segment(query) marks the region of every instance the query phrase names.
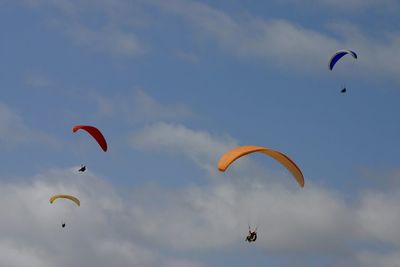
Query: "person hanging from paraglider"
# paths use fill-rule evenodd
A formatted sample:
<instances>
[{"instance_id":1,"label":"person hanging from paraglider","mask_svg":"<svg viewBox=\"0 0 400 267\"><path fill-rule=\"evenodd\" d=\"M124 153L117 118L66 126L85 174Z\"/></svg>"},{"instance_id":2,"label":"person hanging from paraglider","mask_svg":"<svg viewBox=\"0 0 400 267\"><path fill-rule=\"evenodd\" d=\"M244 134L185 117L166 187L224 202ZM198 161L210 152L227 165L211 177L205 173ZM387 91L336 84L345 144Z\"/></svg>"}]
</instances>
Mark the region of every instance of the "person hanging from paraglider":
<instances>
[{"instance_id":1,"label":"person hanging from paraglider","mask_svg":"<svg viewBox=\"0 0 400 267\"><path fill-rule=\"evenodd\" d=\"M347 92L346 84L343 84L342 88L340 92L341 94L342 92L342 94Z\"/></svg>"},{"instance_id":2,"label":"person hanging from paraglider","mask_svg":"<svg viewBox=\"0 0 400 267\"><path fill-rule=\"evenodd\" d=\"M71 195L63 194L57 194L52 196L51 196L49 200L50 204L51 204L58 199L65 199L69 200L73 202L78 206L80 206L80 200L76 197ZM66 224L64 221L61 221L61 224L62 228L65 228Z\"/></svg>"},{"instance_id":3,"label":"person hanging from paraglider","mask_svg":"<svg viewBox=\"0 0 400 267\"><path fill-rule=\"evenodd\" d=\"M108 145L106 140L103 135L99 129L93 126L85 125L76 125L72 128L72 132L75 133L80 130L84 130L94 138L102 150L105 152L108 150ZM82 164L78 171L78 172L82 172L82 173L86 171L86 166Z\"/></svg>"},{"instance_id":4,"label":"person hanging from paraglider","mask_svg":"<svg viewBox=\"0 0 400 267\"><path fill-rule=\"evenodd\" d=\"M340 50L336 52L335 53L331 58L329 62L329 68L331 72L338 61L339 62L344 56L349 55L356 59L358 58L358 56L355 51L349 50ZM340 92L342 93L342 94L347 92L347 90L346 85L344 85Z\"/></svg>"},{"instance_id":5,"label":"person hanging from paraglider","mask_svg":"<svg viewBox=\"0 0 400 267\"><path fill-rule=\"evenodd\" d=\"M249 232L245 240L250 243L251 242L255 242L257 239L257 227L253 230L255 231L251 231L251 227L249 225Z\"/></svg>"},{"instance_id":6,"label":"person hanging from paraglider","mask_svg":"<svg viewBox=\"0 0 400 267\"><path fill-rule=\"evenodd\" d=\"M85 172L86 170L86 166L82 164L81 165L81 166L79 170L77 171L80 172Z\"/></svg>"}]
</instances>

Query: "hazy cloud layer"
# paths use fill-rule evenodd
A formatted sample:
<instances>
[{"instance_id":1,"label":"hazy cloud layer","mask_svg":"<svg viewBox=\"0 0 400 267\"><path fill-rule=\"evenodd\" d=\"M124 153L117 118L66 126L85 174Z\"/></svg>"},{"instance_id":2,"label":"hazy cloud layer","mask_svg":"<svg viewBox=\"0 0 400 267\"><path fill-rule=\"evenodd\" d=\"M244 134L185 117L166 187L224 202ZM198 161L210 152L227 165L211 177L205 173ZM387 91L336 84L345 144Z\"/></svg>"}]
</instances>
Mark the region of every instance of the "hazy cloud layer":
<instances>
[{"instance_id":1,"label":"hazy cloud layer","mask_svg":"<svg viewBox=\"0 0 400 267\"><path fill-rule=\"evenodd\" d=\"M215 173L215 167L219 157L225 152L236 146L236 141L232 138L228 136L224 136L216 137L204 131L196 131L188 128L180 124L160 123L156 123L146 127L142 130L135 133L131 138L131 145L136 148L148 150L156 150L166 151L169 153L183 155L191 159L201 167L211 173Z\"/></svg>"},{"instance_id":2,"label":"hazy cloud layer","mask_svg":"<svg viewBox=\"0 0 400 267\"><path fill-rule=\"evenodd\" d=\"M140 187L124 193L90 172L78 176L76 167L69 169L54 169L38 175L22 183L2 183L0 189L0 210L3 218L0 223L2 234L0 238L0 266L69 266L74 265L97 266L182 266L204 266L201 258L190 260L181 255L188 251L203 251L236 250L238 244L242 244L248 223L259 225L258 248L262 248L266 253L299 258L306 262L307 256L316 254L329 255L332 260L327 266L339 266L335 263L351 263L355 266L395 266L399 251L398 241L400 237L396 227L400 222L400 217L390 215L393 211L393 203L400 200L398 191L387 193L377 201L374 195L384 195L380 192L370 192L362 195L355 203L345 202L337 192L311 185L303 189L271 183L266 176L264 183L252 183L244 187L226 179L208 185L174 189L151 186ZM54 193L65 193L78 196L83 204L79 207L60 199L51 205L47 200ZM361 240L389 246L393 252L384 253L367 250L354 244ZM376 220L368 220L367 217L385 219L383 224L377 224ZM60 225L62 220L68 224L63 230Z\"/></svg>"},{"instance_id":3,"label":"hazy cloud layer","mask_svg":"<svg viewBox=\"0 0 400 267\"><path fill-rule=\"evenodd\" d=\"M308 0L304 1L294 0L284 0L283 3L297 4L305 6L305 4L310 5L314 5L325 6L336 9L344 10L350 13L359 13L372 8L383 10L387 12L391 9L398 8L400 4L394 0Z\"/></svg>"},{"instance_id":4,"label":"hazy cloud layer","mask_svg":"<svg viewBox=\"0 0 400 267\"><path fill-rule=\"evenodd\" d=\"M400 220L400 215L395 212L400 196L399 191L381 192L372 190L362 193L351 202L345 201L343 196L334 191L308 183L304 189L298 188L294 181L284 183L292 178L283 173L275 179L267 172L252 172L260 179L254 179L242 173L234 173L241 176L242 184L228 175L209 180L206 185L171 189L157 186L145 186L122 192L89 171L82 175L78 175L75 167L70 169L54 169L30 178L27 182L3 183L0 189L0 208L3 218L0 223L3 233L0 239L1 254L0 263L9 266L24 266L29 262L38 266L68 266L72 265L99 266L170 266L174 264L201 266L201 259L190 260L176 256L169 256L196 250L209 251L235 249L243 240L248 224L259 226L258 246L270 254L302 255L305 262L307 255L319 254L332 256L336 262L351 262L362 266L374 252L356 244L360 241L377 244L382 243L391 248L394 252L379 255L373 262L393 262L399 250L400 232L396 230ZM146 127L133 135L131 141L133 146L138 149L155 150L159 153L175 153L189 158L205 170L205 178L216 175L215 164L220 154L236 145L236 141L228 136L223 138L204 131L194 130L178 124L157 123ZM71 194L80 197L82 204L80 208L61 200L51 205L47 202L51 195L58 193ZM68 222L65 230L60 227L61 221ZM244 168L250 167L249 159Z\"/></svg>"},{"instance_id":5,"label":"hazy cloud layer","mask_svg":"<svg viewBox=\"0 0 400 267\"><path fill-rule=\"evenodd\" d=\"M262 58L270 64L299 72L306 72L315 73L326 72L329 58L337 49L352 49L358 52L360 56L353 74L369 72L371 78L388 77L397 80L400 68L397 63L400 59L399 45L400 32L380 32L375 35L368 34L368 29L359 29L354 25L349 23L339 29L330 27L332 23L342 23L347 20L333 21L318 21L318 27L307 27L285 18L274 18L268 19L250 15L238 14L233 15L199 1L185 0L162 1L158 0L140 1L71 1L29 0L29 6L38 8L49 6L61 13L61 17L53 20L53 24L62 29L76 43L94 50L114 55L133 56L143 54L146 47L138 36L139 28L142 32L152 27L148 26L161 20L154 20L152 10L156 9L164 15L169 15L182 20L193 29L188 33L194 38L199 35L207 37L200 39L214 42L222 51L234 56L249 58ZM336 1L326 0L318 4L330 7L353 9L374 8L393 10L398 6L396 2L389 0L382 2L373 0L369 1ZM101 16L103 22L96 26L83 23L86 16ZM177 57L192 61L198 61L198 58L186 53L177 53ZM309 1L309 5L314 5L313 1ZM303 3L299 8L305 8Z\"/></svg>"},{"instance_id":6,"label":"hazy cloud layer","mask_svg":"<svg viewBox=\"0 0 400 267\"><path fill-rule=\"evenodd\" d=\"M189 158L204 174L204 183L200 185L165 187L145 177L135 183L135 188L120 188L107 181L120 182L119 177L106 177L86 171L82 176L76 173L77 165L70 169L58 168L43 171L37 175L17 178L0 177L0 266L61 266L120 266L203 267L215 257L246 254L250 256L255 249L254 265L265 266L264 257L286 257L291 263L284 266L368 267L373 266L398 266L400 251L400 214L398 207L400 192L396 187L400 172L395 172L386 180L384 189L370 188L364 191L351 192L351 198L333 188L315 185L306 177L306 188L299 188L290 174L279 164L271 170L255 156L238 160L226 173L219 173L216 168L217 161L224 152L241 143L230 136L187 126L176 122L193 117L192 108L178 103L168 104L155 98L144 91L139 90L131 96L95 97L98 109L90 107L84 113L100 115L105 119L119 117L112 123L147 122L146 126L132 133L128 141L132 149L171 156ZM231 14L200 1L162 0L135 1L91 0L74 1L64 0L24 0L32 8L52 7L49 21L79 46L119 58L136 56L148 52L136 29L149 22L138 14L150 7L184 23L190 30L190 34L199 42L213 43L228 56L256 59L294 71L308 71L314 73L327 71L327 60L332 52L341 48L354 48L360 55L356 65L359 72L372 78L380 75L398 79L400 55L398 51L400 36L397 32L379 33L379 39L350 23L321 23L323 30L304 26L283 18L266 19L246 14ZM53 138L31 126L16 110L0 102L0 142L3 146L53 142ZM57 192L77 195L82 201L81 208L62 200L52 204L48 202L49 197ZM248 224L259 226L259 238L253 248L244 242ZM33 75L25 80L28 85L38 87L47 86L45 78ZM348 2L352 7L369 8L377 7L377 1L354 1ZM175 54L182 59L197 63L199 55L186 52ZM344 6L343 2L326 1L325 5ZM94 14L101 20L81 19ZM379 179L386 171L371 173ZM61 228L61 221L68 223L66 229ZM119 166L115 162L109 166L116 170ZM316 260L322 260L322 265L311 264ZM387 6L392 2L382 0L382 5ZM190 176L176 179L190 181ZM161 174L158 180L167 180ZM130 176L130 171L121 175Z\"/></svg>"},{"instance_id":7,"label":"hazy cloud layer","mask_svg":"<svg viewBox=\"0 0 400 267\"><path fill-rule=\"evenodd\" d=\"M362 236L394 244L399 247L400 243L400 232L396 226L396 225L400 220L400 212L398 208L396 208L400 199L400 192L396 191L389 194L382 192L377 192L371 191L364 194L361 199L361 205L356 215L358 216L359 220L363 222L360 229Z\"/></svg>"},{"instance_id":8,"label":"hazy cloud layer","mask_svg":"<svg viewBox=\"0 0 400 267\"><path fill-rule=\"evenodd\" d=\"M144 49L134 34L130 32L124 32L118 29L112 28L100 29L91 29L81 24L72 25L67 23L64 27L67 33L77 45L81 45L88 48L89 50L109 53L116 56L132 56L139 55L144 53Z\"/></svg>"},{"instance_id":9,"label":"hazy cloud layer","mask_svg":"<svg viewBox=\"0 0 400 267\"><path fill-rule=\"evenodd\" d=\"M32 144L43 143L56 146L57 142L55 138L39 130L29 126L24 122L23 118L19 114L4 103L0 103L0 142L5 146L9 145Z\"/></svg>"},{"instance_id":10,"label":"hazy cloud layer","mask_svg":"<svg viewBox=\"0 0 400 267\"><path fill-rule=\"evenodd\" d=\"M398 49L400 36L398 32L379 33L380 38L369 36L360 29L350 23L346 24L339 28L333 28L329 26L332 22L326 25L326 29L323 31L302 26L295 22L277 18L267 20L262 18L249 16L240 17L234 16L197 1L174 0L167 3L163 1L155 1L160 8L166 12L181 17L196 29L196 33L207 35L218 44L220 48L228 52L241 57L262 57L274 64L299 71L308 71L317 72L326 71L329 58L338 49L353 49L359 53L360 57L357 63L354 73L366 71L374 75L382 75L396 79L400 68L397 63L400 58L400 53Z\"/></svg>"},{"instance_id":11,"label":"hazy cloud layer","mask_svg":"<svg viewBox=\"0 0 400 267\"><path fill-rule=\"evenodd\" d=\"M17 184L2 184L0 188L2 201L0 205L0 209L4 217L0 224L2 234L0 238L0 265L7 266L109 266L171 266L171 261L184 261L189 266L201 266L197 263L183 258L165 257L156 250L148 248L140 244L140 240L125 234L133 222L127 210L131 203L124 203L122 198L118 196L110 184L90 173L85 173L84 177L76 173L76 167L72 169L52 170L34 177L28 182ZM57 193L71 194L80 198L82 206L78 207L63 200L58 200L51 205L48 201L50 196ZM67 222L66 228L61 228L61 221Z\"/></svg>"},{"instance_id":12,"label":"hazy cloud layer","mask_svg":"<svg viewBox=\"0 0 400 267\"><path fill-rule=\"evenodd\" d=\"M345 8L347 4L347 8L353 8L351 7L358 8L374 7L381 8L392 8L398 6L398 2L393 0L366 0L364 1L360 0L340 1L328 0L324 0L323 3L326 3L333 6L339 6Z\"/></svg>"},{"instance_id":13,"label":"hazy cloud layer","mask_svg":"<svg viewBox=\"0 0 400 267\"><path fill-rule=\"evenodd\" d=\"M142 90L137 90L131 95L127 96L105 97L97 95L94 96L97 102L99 115L103 117L114 117L118 116L128 122L148 122L162 120L181 120L189 118L193 115L191 108L181 103L169 104L161 103L151 96Z\"/></svg>"},{"instance_id":14,"label":"hazy cloud layer","mask_svg":"<svg viewBox=\"0 0 400 267\"><path fill-rule=\"evenodd\" d=\"M309 184L302 190L298 190L290 176L281 173L277 178L256 168L250 175L257 175L259 179L247 177L245 173L232 172L232 176L241 176L241 180L249 181L250 184L240 183L230 175L217 177L220 181L208 188L190 188L189 193L176 197L174 205L164 207L158 212L148 212L152 222L162 221L161 217L168 214L173 218L183 218L176 221L189 225L175 225L167 231L155 234L157 230L165 227L157 226L151 227L149 233L155 238L160 238L164 242L171 239L180 229L192 228L201 229L206 223L196 216L203 214L205 220L215 227L212 234L221 231L232 238L226 240L219 238L204 238L208 229L199 234L199 241L196 246L203 247L226 244L234 244L240 237L234 235L242 226L247 224L246 220L258 221L264 227L260 231L268 231L268 239L259 242L269 249L273 250L296 251L305 250L309 252L334 247L333 251L343 252L349 248L352 240L363 239L373 240L398 245L399 234L395 225L400 219L395 206L400 197L397 191L386 194L375 191L360 193L359 199L353 203L346 203L344 197L332 191ZM141 130L132 137L132 144L135 148L162 151L167 154L172 153L181 154L190 158L211 175L215 175L216 163L221 154L236 145L236 141L229 137L222 138L205 132L190 129L182 125L161 123L157 123ZM173 246L184 248L190 248L183 238ZM189 207L184 215L181 208L175 210L176 206ZM241 166L248 170L251 163L247 162ZM147 213L140 209L134 212L144 215ZM221 215L227 219L222 223ZM286 180L292 182L287 186ZM214 226L213 219L218 223ZM192 223L188 218L194 218ZM144 233L146 226L143 222ZM246 159L241 159L237 164ZM306 244L301 240L307 240Z\"/></svg>"},{"instance_id":15,"label":"hazy cloud layer","mask_svg":"<svg viewBox=\"0 0 400 267\"><path fill-rule=\"evenodd\" d=\"M123 1L93 1L89 0L79 1L51 0L25 0L24 2L28 7L38 9L51 9L51 15L46 16L47 22L50 26L58 30L62 30L76 45L82 46L91 51L99 52L116 56L132 57L143 54L145 50L143 46L134 32L126 27L125 22L130 26L128 14L126 14L127 2ZM87 19L99 16L103 18L101 22L93 24L87 22ZM121 12L126 15L120 16Z\"/></svg>"}]
</instances>

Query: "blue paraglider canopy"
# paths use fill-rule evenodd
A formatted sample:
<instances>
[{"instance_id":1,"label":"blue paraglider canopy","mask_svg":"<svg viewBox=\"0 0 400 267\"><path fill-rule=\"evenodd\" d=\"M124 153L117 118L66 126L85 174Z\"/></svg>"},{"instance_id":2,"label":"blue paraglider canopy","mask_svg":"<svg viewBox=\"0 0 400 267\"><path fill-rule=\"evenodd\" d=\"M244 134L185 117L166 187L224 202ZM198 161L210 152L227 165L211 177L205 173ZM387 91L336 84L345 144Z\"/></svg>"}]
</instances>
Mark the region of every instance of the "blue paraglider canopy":
<instances>
[{"instance_id":1,"label":"blue paraglider canopy","mask_svg":"<svg viewBox=\"0 0 400 267\"><path fill-rule=\"evenodd\" d=\"M354 51L348 50L339 50L334 54L329 62L329 69L332 70L336 63L343 57L348 54L352 55L353 58L357 59L357 55Z\"/></svg>"}]
</instances>

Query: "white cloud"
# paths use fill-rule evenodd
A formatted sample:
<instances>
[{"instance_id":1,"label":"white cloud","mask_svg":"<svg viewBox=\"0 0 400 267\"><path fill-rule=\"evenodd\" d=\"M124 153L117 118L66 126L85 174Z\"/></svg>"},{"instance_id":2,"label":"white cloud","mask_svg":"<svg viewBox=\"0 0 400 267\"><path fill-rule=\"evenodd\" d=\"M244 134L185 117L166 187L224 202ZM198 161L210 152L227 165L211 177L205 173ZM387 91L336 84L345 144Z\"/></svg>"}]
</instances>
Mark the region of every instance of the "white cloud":
<instances>
[{"instance_id":1,"label":"white cloud","mask_svg":"<svg viewBox=\"0 0 400 267\"><path fill-rule=\"evenodd\" d=\"M15 266L22 266L29 261L44 266L51 266L56 263L60 266L80 265L91 266L108 266L113 263L117 266L160 266L160 260L170 267L173 262L184 263L186 259L164 257L149 247L139 244L158 244L168 250L179 250L214 249L230 247L240 244L243 240L250 217L255 220L249 223L259 223L259 245L269 250L307 252L334 248L342 244L340 231L346 230L342 235L350 232L343 223L348 215L342 201L327 191L319 188L312 188L308 191L289 190L279 186L273 185L259 187L239 188L229 183L199 187L184 188L170 191L162 188L158 191L153 188L139 188L132 193L133 198L118 195L110 184L88 172L83 179L77 175L75 168L64 170L52 170L34 177L32 182L13 184L2 184L0 191L0 208L3 218L0 223L1 235L0 265ZM80 208L62 201L49 204L48 199L53 193L65 193L77 196L81 201ZM10 257L13 251L21 251L22 257ZM64 220L68 223L64 230L60 227L60 220ZM191 261L193 266L203 266L198 263Z\"/></svg>"},{"instance_id":2,"label":"white cloud","mask_svg":"<svg viewBox=\"0 0 400 267\"><path fill-rule=\"evenodd\" d=\"M370 36L349 23L338 32L327 25L327 29L323 31L305 27L284 19L265 19L252 16L233 16L200 2L192 1L172 0L174 1L154 1L155 5L165 12L182 18L196 29L195 33L205 35L216 42L220 48L227 52L240 57L263 58L272 64L302 72L306 71L314 73L319 72L326 72L329 58L338 49L353 49L359 53L359 57L354 73L364 78L366 72L370 74L369 77L388 77L397 80L400 67L398 63L400 58L399 47L400 34L396 32L381 32L378 39L376 36ZM355 5L365 3L365 1L349 1ZM370 4L378 4L378 1L369 1Z\"/></svg>"},{"instance_id":3,"label":"white cloud","mask_svg":"<svg viewBox=\"0 0 400 267\"><path fill-rule=\"evenodd\" d=\"M136 90L133 95L127 96L105 97L97 95L94 95L98 105L98 112L102 117L106 116L111 117L117 116L124 119L129 122L146 122L160 120L182 120L193 116L192 110L186 105L178 103L169 104L161 103L142 90Z\"/></svg>"},{"instance_id":4,"label":"white cloud","mask_svg":"<svg viewBox=\"0 0 400 267\"><path fill-rule=\"evenodd\" d=\"M200 2L175 0L167 3L160 1L156 1L159 7L165 11L179 16L190 22L191 25L196 28L198 33L206 34L215 40L221 48L239 56L252 57L262 57L268 60L273 60L281 65L288 67L295 67L299 69L309 68L316 69L327 65L326 61L330 54L336 47L340 47L340 43L333 38L314 30L305 28L285 20L274 19L266 21L260 18L250 17L235 17Z\"/></svg>"},{"instance_id":5,"label":"white cloud","mask_svg":"<svg viewBox=\"0 0 400 267\"><path fill-rule=\"evenodd\" d=\"M188 259L183 255L196 251L212 251L217 254L222 251L236 253L239 243L243 245L248 223L259 226L258 250L264 251L271 255L285 254L288 258L295 257L305 263L313 255L330 255L330 266L348 266L334 264L344 262L357 262L361 266L393 266L398 258L397 252L385 254L363 247L362 242L381 244L386 241L394 250L399 246L392 236L397 236L396 227L400 222L400 217L390 215L398 201L398 193L369 192L356 197L354 203L345 201L337 192L310 184L303 189L273 182L263 176L264 182L250 182L245 185L231 181L229 177L200 186L183 187L174 189L156 186L139 186L122 194L112 185L88 171L84 177L76 174L76 167L69 169L53 169L25 181L0 183L0 209L2 216L0 227L2 234L0 238L0 266L72 266L181 266L205 266L200 259ZM61 200L52 204L47 201L53 193L65 193L74 195L82 199L80 208ZM64 229L59 225L63 219L68 224ZM248 181L247 177L241 178Z\"/></svg>"},{"instance_id":6,"label":"white cloud","mask_svg":"<svg viewBox=\"0 0 400 267\"><path fill-rule=\"evenodd\" d=\"M183 155L191 159L203 168L211 173L215 172L217 160L223 153L236 146L236 141L228 136L213 136L204 131L196 131L179 124L155 123L134 134L131 138L131 145L136 148L147 150L165 150L170 153Z\"/></svg>"},{"instance_id":7,"label":"white cloud","mask_svg":"<svg viewBox=\"0 0 400 267\"><path fill-rule=\"evenodd\" d=\"M62 30L75 44L85 47L92 51L108 54L115 56L131 57L141 55L146 52L144 48L136 34L125 25L123 20L118 16L118 12L125 13L127 3L123 1L94 1L90 0L86 1L44 0L24 0L25 5L31 8L49 8L52 12L47 21L51 26L58 30ZM98 15L104 18L103 22L99 23L95 26L87 23L87 19L96 15ZM123 17L128 21L134 21L125 14ZM140 24L140 22L135 23Z\"/></svg>"},{"instance_id":8,"label":"white cloud","mask_svg":"<svg viewBox=\"0 0 400 267\"><path fill-rule=\"evenodd\" d=\"M361 199L361 203L357 213L360 225L361 226L359 230L362 236L388 243L396 244L396 246L400 246L400 232L397 227L400 222L400 212L398 208L398 204L400 200L400 192L394 191L389 194L387 193L370 191L365 193Z\"/></svg>"},{"instance_id":9,"label":"white cloud","mask_svg":"<svg viewBox=\"0 0 400 267\"><path fill-rule=\"evenodd\" d=\"M178 118L186 118L192 116L192 111L188 106L181 104L164 104L160 103L142 90L137 90L133 97L134 97L133 104L134 109L133 109L132 113L137 119L141 118L147 120L162 120Z\"/></svg>"},{"instance_id":10,"label":"white cloud","mask_svg":"<svg viewBox=\"0 0 400 267\"><path fill-rule=\"evenodd\" d=\"M162 201L160 206L136 206L132 209L133 217L137 218L136 225L147 239L156 241L162 244L172 246L180 250L188 250L232 247L243 242L246 232L247 224L259 225L259 237L257 244L267 250L288 253L312 253L329 251L333 254L343 251L347 241L352 237L352 222L350 212L343 201L337 196L325 190L311 186L305 190L297 190L289 189L267 182L254 188L240 188L227 182L223 184L185 189L171 193L175 197L168 197ZM148 195L156 196L161 193L156 191Z\"/></svg>"},{"instance_id":11,"label":"white cloud","mask_svg":"<svg viewBox=\"0 0 400 267\"><path fill-rule=\"evenodd\" d=\"M20 267L25 266L101 266L170 266L169 262L184 260L178 257L167 256L154 249L144 246L141 241L127 231L134 225L135 219L126 215L128 208L132 203L124 203L123 199L117 195L112 186L102 179L89 172L85 173L85 177L76 174L76 168L62 170L54 169L36 176L29 181L22 183L2 183L0 189L0 208L3 218L0 223L1 234L0 241L0 266ZM54 193L62 193L69 194L79 197L81 201L80 208L73 204L69 205L68 201L59 200L51 204L47 201ZM187 261L190 266L201 266L194 261ZM60 221L66 221L66 228L61 228Z\"/></svg>"},{"instance_id":12,"label":"white cloud","mask_svg":"<svg viewBox=\"0 0 400 267\"><path fill-rule=\"evenodd\" d=\"M379 11L383 12L388 13L399 7L398 1L394 0L276 0L275 2L280 5L285 6L289 5L294 6L298 9L310 9L310 7L316 7L324 12L338 12L352 14L357 14L365 12L374 9L374 11ZM329 10L324 10L325 8L329 8Z\"/></svg>"},{"instance_id":13,"label":"white cloud","mask_svg":"<svg viewBox=\"0 0 400 267\"><path fill-rule=\"evenodd\" d=\"M378 266L391 267L395 267L399 266L400 258L400 251L398 251L387 253L377 253L365 251L361 252L359 252L356 256L356 260L357 266L364 267L374 267Z\"/></svg>"},{"instance_id":14,"label":"white cloud","mask_svg":"<svg viewBox=\"0 0 400 267\"><path fill-rule=\"evenodd\" d=\"M269 238L257 241L269 250L287 251L310 251L326 250L331 247L332 251L343 252L351 246L351 240L369 240L397 245L400 241L396 225L400 222L400 213L396 212L396 206L399 201L398 193L393 191L388 195L375 191L364 193L353 203L346 203L341 196L334 192L314 186L308 182L304 190L297 190L291 177L282 173L271 173L259 168L253 162L242 159L235 164L246 171L240 172L231 171L227 174L214 179L210 187L198 188L187 188L182 191L173 192L170 201L160 200L164 205L158 209L147 207L137 207L133 212L145 221L137 223L142 228L141 232L146 233L153 239L158 239L163 243L167 242L180 249L186 249L230 246L243 237L236 235L250 221L260 223L260 231ZM131 143L135 148L182 155L190 159L212 176L216 176L216 164L220 155L238 144L233 138L215 136L203 131L197 131L178 124L157 123L146 127L132 136ZM198 230L187 239L183 237L176 241L173 237L194 228ZM166 223L167 214L177 223ZM160 195L159 191L150 195ZM149 220L154 223L146 224Z\"/></svg>"},{"instance_id":15,"label":"white cloud","mask_svg":"<svg viewBox=\"0 0 400 267\"><path fill-rule=\"evenodd\" d=\"M327 246L335 246L343 243L350 231L352 222L349 218L348 209L343 201L337 196L328 191L308 185L305 190L298 190L292 178L285 173L274 173L274 178L269 171L263 172L247 159L242 159L235 164L240 166L241 172L230 171L226 176L219 176L211 187L185 189L181 192L174 192L175 197L166 205L157 210L149 208L137 208L133 211L137 218L147 218L136 224L142 228L141 232L147 233L151 239L158 239L162 242L171 244L179 249L186 249L231 246L243 238L242 234L248 223L260 224L260 233L269 237L258 242L270 250L292 251L326 249ZM223 153L237 145L236 141L228 136L223 137L215 136L203 131L196 131L181 125L161 123L156 123L136 133L132 138L132 145L136 148L179 154L188 157L201 167L207 171L208 175L215 176L217 171L216 166L219 158ZM185 238L173 239L181 232L190 232L193 228L198 229ZM173 222L166 223L163 218L172 218ZM331 239L328 244L323 241L327 238ZM309 240L305 246L303 239ZM287 188L282 185L290 184Z\"/></svg>"},{"instance_id":16,"label":"white cloud","mask_svg":"<svg viewBox=\"0 0 400 267\"><path fill-rule=\"evenodd\" d=\"M319 1L311 0L309 4L318 4L327 5L331 7L343 9L348 10L348 12L353 13L357 13L366 9L375 8L375 9L386 10L398 7L398 2L394 0L325 0ZM292 2L301 2L295 0Z\"/></svg>"},{"instance_id":17,"label":"white cloud","mask_svg":"<svg viewBox=\"0 0 400 267\"><path fill-rule=\"evenodd\" d=\"M109 53L116 56L132 56L139 55L144 53L144 49L138 40L135 34L129 32L125 32L115 28L103 29L91 29L81 24L65 24L64 28L67 33L72 39L76 44L84 46L92 50Z\"/></svg>"},{"instance_id":18,"label":"white cloud","mask_svg":"<svg viewBox=\"0 0 400 267\"><path fill-rule=\"evenodd\" d=\"M165 14L180 18L188 25L194 29L190 33L207 37L218 45L220 49L234 56L249 58L262 58L270 64L299 72L319 73L327 71L327 63L331 55L338 49L353 49L358 52L360 56L357 62L357 70L352 72L364 78L366 72L371 79L377 76L398 80L400 54L398 50L400 35L397 31L389 32L382 31L372 36L367 33L368 29L357 31L355 35L350 23L345 31L336 31L328 26L333 21L318 21L318 27L314 28L302 26L296 22L278 18L267 19L250 15L237 14L233 15L199 1L185 0L176 0L164 1L160 0L138 1L70 1L30 1L32 6L50 6L61 12L61 16L55 19L57 27L62 29L78 44L98 51L121 56L136 56L144 53L145 49L137 35L138 29L152 29L143 27L161 21L152 19L154 8ZM382 1L372 0L363 1L359 0L343 1L326 0L317 2L310 0L309 4L317 4L356 12L369 8L389 10L397 10L399 5L395 0L386 0ZM95 14L103 18L104 22L96 27L83 23L85 16ZM195 62L197 57L186 53L178 53L178 57ZM288 0L286 4L299 3L299 8L303 8L304 2ZM140 19L131 19L135 17L140 17Z\"/></svg>"},{"instance_id":19,"label":"white cloud","mask_svg":"<svg viewBox=\"0 0 400 267\"><path fill-rule=\"evenodd\" d=\"M96 250L98 250L98 253L104 256L103 263L106 266L114 266L116 262L116 257L120 262L118 266L129 266L133 263L138 266L153 266L157 263L157 259L158 255L155 255L148 250L144 249L139 246L128 241L122 241L118 240L114 241L109 240L105 240L96 244Z\"/></svg>"},{"instance_id":20,"label":"white cloud","mask_svg":"<svg viewBox=\"0 0 400 267\"><path fill-rule=\"evenodd\" d=\"M25 247L22 245L16 245L9 242L4 241L0 243L0 263L2 266L15 267L23 267L27 266L38 267L48 267L53 266L54 263L52 263L51 256L38 249L29 247Z\"/></svg>"},{"instance_id":21,"label":"white cloud","mask_svg":"<svg viewBox=\"0 0 400 267\"><path fill-rule=\"evenodd\" d=\"M171 260L167 262L166 263L166 267L202 267L206 265L200 264L202 263L194 262L189 260L181 259L174 259L176 260Z\"/></svg>"},{"instance_id":22,"label":"white cloud","mask_svg":"<svg viewBox=\"0 0 400 267\"><path fill-rule=\"evenodd\" d=\"M54 137L26 125L21 116L9 107L3 103L0 103L0 142L4 145L30 144L35 143L44 143L54 145L58 144Z\"/></svg>"}]
</instances>

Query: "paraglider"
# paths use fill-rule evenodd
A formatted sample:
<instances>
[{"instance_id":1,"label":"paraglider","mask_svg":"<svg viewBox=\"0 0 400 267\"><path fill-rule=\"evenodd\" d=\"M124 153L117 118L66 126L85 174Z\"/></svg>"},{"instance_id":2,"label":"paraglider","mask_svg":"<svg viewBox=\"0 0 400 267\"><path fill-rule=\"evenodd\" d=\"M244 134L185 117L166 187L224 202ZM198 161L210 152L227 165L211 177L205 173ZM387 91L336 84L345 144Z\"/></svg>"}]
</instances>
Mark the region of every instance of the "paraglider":
<instances>
[{"instance_id":1,"label":"paraglider","mask_svg":"<svg viewBox=\"0 0 400 267\"><path fill-rule=\"evenodd\" d=\"M77 125L72 128L73 133L74 133L81 129L86 131L87 132L96 140L98 144L104 152L106 152L108 148L107 142L106 141L103 135L97 128L93 126L83 125Z\"/></svg>"},{"instance_id":2,"label":"paraglider","mask_svg":"<svg viewBox=\"0 0 400 267\"><path fill-rule=\"evenodd\" d=\"M279 162L290 171L290 172L294 177L299 185L304 188L304 177L299 167L287 156L281 152L270 149L264 147L256 146L239 146L229 151L222 155L218 163L218 167L219 171L223 172L236 160L248 154L259 152L267 155L273 158Z\"/></svg>"},{"instance_id":3,"label":"paraglider","mask_svg":"<svg viewBox=\"0 0 400 267\"><path fill-rule=\"evenodd\" d=\"M253 230L255 231L251 231L251 227L249 225L249 231L247 236L245 240L250 243L253 242L255 242L257 239L257 227Z\"/></svg>"},{"instance_id":4,"label":"paraglider","mask_svg":"<svg viewBox=\"0 0 400 267\"><path fill-rule=\"evenodd\" d=\"M69 200L73 202L78 206L80 206L80 200L77 198L71 195L59 194L57 195L53 195L49 200L50 203L52 204L55 200L60 199L65 199ZM65 222L62 222L61 226L63 227L61 228L65 228L66 224Z\"/></svg>"},{"instance_id":5,"label":"paraglider","mask_svg":"<svg viewBox=\"0 0 400 267\"><path fill-rule=\"evenodd\" d=\"M356 53L354 51L350 50L340 50L336 52L335 53L331 58L329 62L329 69L332 71L335 66L343 57L347 55L351 55L354 59L357 59L358 57ZM340 92L342 93L346 93L347 90L345 85L343 88Z\"/></svg>"},{"instance_id":6,"label":"paraglider","mask_svg":"<svg viewBox=\"0 0 400 267\"><path fill-rule=\"evenodd\" d=\"M72 128L73 133L75 133L79 130L83 130L87 132L93 137L104 152L106 152L108 148L108 146L106 140L101 132L96 127L87 125L77 125ZM80 169L77 171L82 173L86 171L86 166L82 164Z\"/></svg>"}]
</instances>

